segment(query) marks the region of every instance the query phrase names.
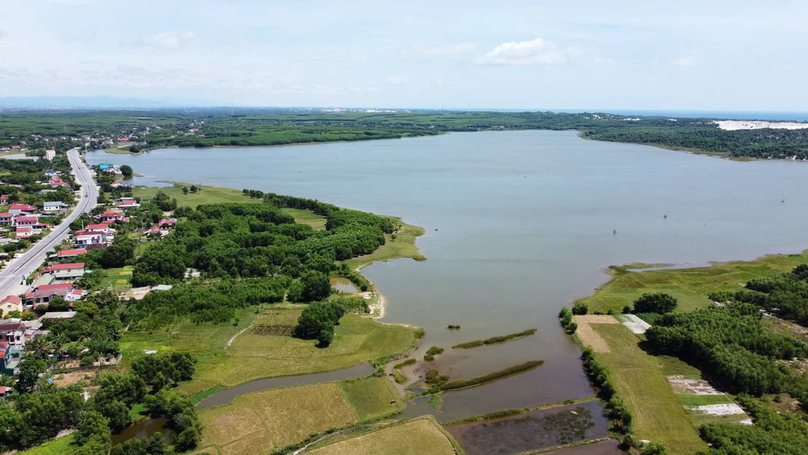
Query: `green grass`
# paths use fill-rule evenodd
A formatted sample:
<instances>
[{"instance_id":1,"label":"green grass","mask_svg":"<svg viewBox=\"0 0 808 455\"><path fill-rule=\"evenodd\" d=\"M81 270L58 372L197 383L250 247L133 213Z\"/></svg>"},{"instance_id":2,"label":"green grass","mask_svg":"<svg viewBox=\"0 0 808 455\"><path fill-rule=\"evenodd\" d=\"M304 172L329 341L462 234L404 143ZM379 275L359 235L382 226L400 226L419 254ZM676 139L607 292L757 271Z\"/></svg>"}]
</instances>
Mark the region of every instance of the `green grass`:
<instances>
[{"instance_id":1,"label":"green grass","mask_svg":"<svg viewBox=\"0 0 808 455\"><path fill-rule=\"evenodd\" d=\"M670 447L670 453L681 454L689 454L708 449L706 445L700 438L669 384L657 359L643 351L638 345L640 340L621 324L591 324L592 329L603 337L610 349L610 353L596 353L596 358L604 364L609 370L618 394L623 400L633 416L632 430L639 438L665 442Z\"/></svg>"},{"instance_id":2,"label":"green grass","mask_svg":"<svg viewBox=\"0 0 808 455\"><path fill-rule=\"evenodd\" d=\"M283 208L282 211L294 217L296 223L307 224L316 230L325 230L326 221L327 221L325 217L318 215L310 211L291 208Z\"/></svg>"},{"instance_id":3,"label":"green grass","mask_svg":"<svg viewBox=\"0 0 808 455\"><path fill-rule=\"evenodd\" d=\"M403 455L417 454L430 455L450 455L463 454L462 450L446 431L442 428L432 416L424 416L406 422L393 424L373 432L348 439L337 438L324 440L324 445L316 448L309 453L316 455L349 455L372 454Z\"/></svg>"},{"instance_id":4,"label":"green grass","mask_svg":"<svg viewBox=\"0 0 808 455\"><path fill-rule=\"evenodd\" d=\"M178 390L185 395L194 396L217 386L232 386L260 378L310 373L339 369L408 351L417 341L418 330L409 327L381 324L372 320L347 314L336 328L334 340L328 348L316 348L316 340L303 340L289 336L261 335L244 331L226 348L228 340L251 325L256 318L255 308L236 309L237 326L230 323L219 324L205 323L198 325L185 321L149 332L127 332L121 342L124 367L147 350L162 352L180 351L192 353L197 359L197 373L192 381L182 384ZM260 324L287 325L294 322L300 311L301 305L274 305L260 314Z\"/></svg>"},{"instance_id":5,"label":"green grass","mask_svg":"<svg viewBox=\"0 0 808 455\"><path fill-rule=\"evenodd\" d=\"M101 281L101 286L104 288L111 288L115 290L126 289L130 288L131 284L130 282L133 271L133 266L126 266L121 268L104 269Z\"/></svg>"},{"instance_id":6,"label":"green grass","mask_svg":"<svg viewBox=\"0 0 808 455\"><path fill-rule=\"evenodd\" d=\"M719 404L730 404L734 402L726 395L678 395L677 397L682 405L689 406L699 406Z\"/></svg>"},{"instance_id":7,"label":"green grass","mask_svg":"<svg viewBox=\"0 0 808 455\"><path fill-rule=\"evenodd\" d=\"M71 445L74 439L73 434L67 436L51 440L36 447L19 453L27 455L59 455L68 452L73 446Z\"/></svg>"},{"instance_id":8,"label":"green grass","mask_svg":"<svg viewBox=\"0 0 808 455\"><path fill-rule=\"evenodd\" d=\"M421 254L416 244L417 237L424 235L425 231L422 227L411 225L404 223L398 218L390 217L396 223L402 224L397 233L385 235L386 243L371 254L351 259L345 261L351 268L357 269L376 261L382 261L386 262L393 259L404 258L411 258L418 261L426 260L425 256Z\"/></svg>"},{"instance_id":9,"label":"green grass","mask_svg":"<svg viewBox=\"0 0 808 455\"><path fill-rule=\"evenodd\" d=\"M170 182L176 186L170 187L157 188L151 187L135 187L133 190L134 197L141 199L151 199L160 191L164 193L171 198L176 198L179 207L187 206L194 208L201 204L226 203L232 202L245 203L263 203L258 199L252 199L242 193L242 191L237 189L196 185L202 190L196 193L191 193L183 194L182 189L183 186L191 187L190 183Z\"/></svg>"},{"instance_id":10,"label":"green grass","mask_svg":"<svg viewBox=\"0 0 808 455\"><path fill-rule=\"evenodd\" d=\"M655 356L655 357L662 368L663 375L670 376L680 375L688 379L700 379L702 378L700 370L688 364L682 360L676 357L664 355Z\"/></svg>"},{"instance_id":11,"label":"green grass","mask_svg":"<svg viewBox=\"0 0 808 455\"><path fill-rule=\"evenodd\" d=\"M392 384L385 378L373 377L339 383L341 388L347 400L361 422L372 421L398 413L404 410L406 405L401 399Z\"/></svg>"},{"instance_id":12,"label":"green grass","mask_svg":"<svg viewBox=\"0 0 808 455\"><path fill-rule=\"evenodd\" d=\"M579 301L588 305L590 313L596 311L605 312L609 310L620 312L625 305L632 306L634 301L644 293L660 292L667 293L677 298L679 303L678 312L690 311L708 306L710 302L707 297L711 292L739 290L749 279L769 277L792 269L798 264L808 262L808 251L795 255L768 255L753 261L741 261L717 263L707 267L684 269L658 270L639 272L629 272L627 268L614 266L609 269L614 278L597 290L595 294Z\"/></svg>"}]
</instances>

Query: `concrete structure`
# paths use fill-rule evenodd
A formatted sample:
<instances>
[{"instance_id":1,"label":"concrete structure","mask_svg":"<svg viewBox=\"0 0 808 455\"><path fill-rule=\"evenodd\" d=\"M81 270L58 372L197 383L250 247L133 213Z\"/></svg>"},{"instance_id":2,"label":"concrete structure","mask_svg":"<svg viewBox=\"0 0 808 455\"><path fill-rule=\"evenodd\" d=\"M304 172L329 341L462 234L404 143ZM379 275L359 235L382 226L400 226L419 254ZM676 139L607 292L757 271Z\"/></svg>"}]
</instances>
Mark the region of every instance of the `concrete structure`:
<instances>
[{"instance_id":1,"label":"concrete structure","mask_svg":"<svg viewBox=\"0 0 808 455\"><path fill-rule=\"evenodd\" d=\"M48 202L44 202L43 211L47 212L51 212L63 210L67 209L70 206L60 201L52 201Z\"/></svg>"}]
</instances>

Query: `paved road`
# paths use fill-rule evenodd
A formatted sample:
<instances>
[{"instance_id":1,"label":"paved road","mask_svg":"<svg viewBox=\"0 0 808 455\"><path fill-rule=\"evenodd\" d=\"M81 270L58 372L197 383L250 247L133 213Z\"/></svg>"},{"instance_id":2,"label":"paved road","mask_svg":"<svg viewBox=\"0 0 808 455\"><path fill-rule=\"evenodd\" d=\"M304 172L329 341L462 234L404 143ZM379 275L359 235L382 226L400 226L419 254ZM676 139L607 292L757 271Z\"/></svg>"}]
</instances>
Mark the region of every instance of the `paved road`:
<instances>
[{"instance_id":1,"label":"paved road","mask_svg":"<svg viewBox=\"0 0 808 455\"><path fill-rule=\"evenodd\" d=\"M42 239L22 255L15 258L11 264L0 273L0 300L8 295L15 295L22 292L25 288L21 285L22 277L26 277L42 264L48 252L52 250L66 238L70 232L69 226L71 222L77 219L80 215L93 209L97 203L98 191L89 168L82 161L77 148L69 150L67 154L77 181L82 185L79 202L76 207L67 218L50 232L48 236Z\"/></svg>"}]
</instances>

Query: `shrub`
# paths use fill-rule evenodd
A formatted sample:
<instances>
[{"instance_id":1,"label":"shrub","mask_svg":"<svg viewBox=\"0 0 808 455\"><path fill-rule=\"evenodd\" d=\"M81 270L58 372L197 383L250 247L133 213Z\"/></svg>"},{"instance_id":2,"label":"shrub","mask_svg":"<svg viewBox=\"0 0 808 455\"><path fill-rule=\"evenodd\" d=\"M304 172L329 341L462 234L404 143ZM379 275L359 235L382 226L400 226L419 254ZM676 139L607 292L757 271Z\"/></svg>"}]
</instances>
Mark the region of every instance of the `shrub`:
<instances>
[{"instance_id":1,"label":"shrub","mask_svg":"<svg viewBox=\"0 0 808 455\"><path fill-rule=\"evenodd\" d=\"M584 315L588 313L588 307L586 304L582 303L579 302L574 305L572 309L572 313L575 315Z\"/></svg>"},{"instance_id":2,"label":"shrub","mask_svg":"<svg viewBox=\"0 0 808 455\"><path fill-rule=\"evenodd\" d=\"M661 314L673 312L677 306L677 299L665 293L646 293L634 302L634 313L657 313Z\"/></svg>"}]
</instances>

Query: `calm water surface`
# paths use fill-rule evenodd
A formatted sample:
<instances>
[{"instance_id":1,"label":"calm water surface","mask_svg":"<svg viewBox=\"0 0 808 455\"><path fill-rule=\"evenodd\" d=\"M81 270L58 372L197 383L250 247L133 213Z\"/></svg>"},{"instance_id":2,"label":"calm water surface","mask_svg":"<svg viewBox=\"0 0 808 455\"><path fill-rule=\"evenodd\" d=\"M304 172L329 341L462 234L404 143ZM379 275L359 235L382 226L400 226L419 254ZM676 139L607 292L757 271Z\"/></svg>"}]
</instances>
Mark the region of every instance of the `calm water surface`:
<instances>
[{"instance_id":1,"label":"calm water surface","mask_svg":"<svg viewBox=\"0 0 808 455\"><path fill-rule=\"evenodd\" d=\"M372 265L362 270L390 300L384 321L422 326L427 330L423 349L538 328L536 335L501 345L462 351L449 351L437 360L455 378L473 376L532 359L545 359L545 365L528 373L481 387L447 394L443 410L453 418L517 406L539 405L592 394L581 371L578 348L562 331L555 317L560 307L588 294L609 278L603 271L608 265L635 262L679 264L699 264L714 260L749 259L768 253L794 253L808 247L808 198L803 197L808 163L777 161L742 163L636 145L581 140L574 132L525 131L451 134L427 138L281 147L193 149L164 149L137 156L88 153L87 162L126 164L147 177L134 179L135 184L152 184L166 180L238 188L247 188L318 199L346 207L399 216L428 230L417 242L428 261L400 260ZM427 406L416 406L406 412L435 412ZM463 329L450 332L444 327L458 323Z\"/></svg>"}]
</instances>

